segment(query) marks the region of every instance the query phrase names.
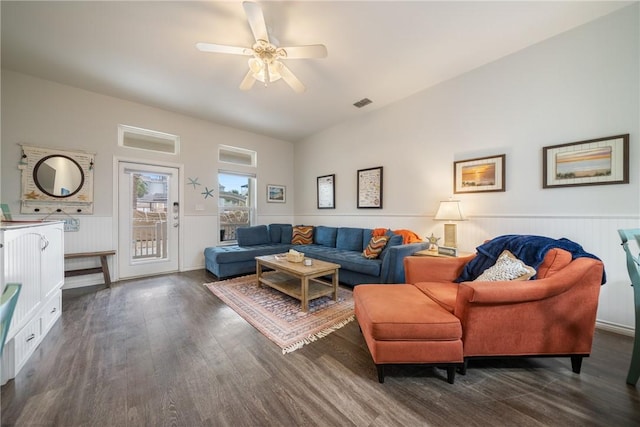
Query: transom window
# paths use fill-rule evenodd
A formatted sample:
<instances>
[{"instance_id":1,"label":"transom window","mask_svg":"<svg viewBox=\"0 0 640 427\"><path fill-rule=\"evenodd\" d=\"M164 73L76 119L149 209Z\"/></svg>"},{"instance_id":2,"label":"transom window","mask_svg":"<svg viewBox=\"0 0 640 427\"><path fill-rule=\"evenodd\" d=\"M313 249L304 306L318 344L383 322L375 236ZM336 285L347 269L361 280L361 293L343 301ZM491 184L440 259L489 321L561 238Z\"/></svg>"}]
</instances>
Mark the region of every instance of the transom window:
<instances>
[{"instance_id":1,"label":"transom window","mask_svg":"<svg viewBox=\"0 0 640 427\"><path fill-rule=\"evenodd\" d=\"M180 137L176 135L125 125L118 125L118 144L123 147L156 152L170 154L179 154L179 147Z\"/></svg>"}]
</instances>

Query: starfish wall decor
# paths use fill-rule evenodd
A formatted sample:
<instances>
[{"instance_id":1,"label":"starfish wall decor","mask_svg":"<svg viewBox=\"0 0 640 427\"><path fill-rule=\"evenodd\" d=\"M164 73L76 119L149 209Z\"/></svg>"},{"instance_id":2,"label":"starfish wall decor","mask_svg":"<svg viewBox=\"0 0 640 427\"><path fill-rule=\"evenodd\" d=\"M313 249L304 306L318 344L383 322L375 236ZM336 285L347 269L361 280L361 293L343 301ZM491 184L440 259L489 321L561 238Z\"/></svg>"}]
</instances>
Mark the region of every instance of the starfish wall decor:
<instances>
[{"instance_id":1,"label":"starfish wall decor","mask_svg":"<svg viewBox=\"0 0 640 427\"><path fill-rule=\"evenodd\" d=\"M209 190L208 187L205 187L205 191L201 192L202 196L203 194L205 199L206 199L209 197L214 197L213 192L214 191L213 189Z\"/></svg>"},{"instance_id":2,"label":"starfish wall decor","mask_svg":"<svg viewBox=\"0 0 640 427\"><path fill-rule=\"evenodd\" d=\"M195 188L196 190L196 186L200 186L201 185L198 181L199 178L197 177L195 178L188 178L189 182L188 181L187 185L192 185L194 190Z\"/></svg>"}]
</instances>

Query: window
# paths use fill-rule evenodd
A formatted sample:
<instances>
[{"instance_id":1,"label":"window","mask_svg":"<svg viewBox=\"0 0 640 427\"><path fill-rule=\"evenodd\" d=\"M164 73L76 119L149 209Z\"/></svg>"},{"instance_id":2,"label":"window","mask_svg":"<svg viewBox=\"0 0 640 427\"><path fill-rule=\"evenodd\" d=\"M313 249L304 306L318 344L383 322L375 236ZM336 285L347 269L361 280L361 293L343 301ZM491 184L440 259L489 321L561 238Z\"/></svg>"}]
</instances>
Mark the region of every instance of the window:
<instances>
[{"instance_id":1,"label":"window","mask_svg":"<svg viewBox=\"0 0 640 427\"><path fill-rule=\"evenodd\" d=\"M237 165L257 167L257 154L255 151L229 146L221 145L219 148L219 162L229 163Z\"/></svg>"},{"instance_id":2,"label":"window","mask_svg":"<svg viewBox=\"0 0 640 427\"><path fill-rule=\"evenodd\" d=\"M220 170L218 174L219 196L218 206L220 231L220 243L232 242L236 241L236 229L244 227L248 227L255 224L257 199L256 194L256 178L255 174L238 171ZM219 162L232 164L242 167L238 169L247 170L246 166L257 167L257 152L246 149L223 145L219 145Z\"/></svg>"},{"instance_id":3,"label":"window","mask_svg":"<svg viewBox=\"0 0 640 427\"><path fill-rule=\"evenodd\" d=\"M179 136L130 126L124 125L118 125L118 141L119 145L124 147L157 152L171 154L179 154Z\"/></svg>"},{"instance_id":4,"label":"window","mask_svg":"<svg viewBox=\"0 0 640 427\"><path fill-rule=\"evenodd\" d=\"M218 172L219 193L219 199L218 204L219 208L220 242L231 242L236 241L236 230L239 228L253 226L255 222L256 187L254 175L225 171Z\"/></svg>"}]
</instances>

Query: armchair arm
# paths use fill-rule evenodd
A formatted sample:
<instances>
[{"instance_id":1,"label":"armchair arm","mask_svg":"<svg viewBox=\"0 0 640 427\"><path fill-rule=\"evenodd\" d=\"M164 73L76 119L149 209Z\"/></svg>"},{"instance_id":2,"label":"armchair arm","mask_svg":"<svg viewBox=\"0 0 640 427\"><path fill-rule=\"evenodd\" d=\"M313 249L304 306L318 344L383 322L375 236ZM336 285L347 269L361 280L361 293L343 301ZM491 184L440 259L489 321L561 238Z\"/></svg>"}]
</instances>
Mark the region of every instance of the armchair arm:
<instances>
[{"instance_id":1,"label":"armchair arm","mask_svg":"<svg viewBox=\"0 0 640 427\"><path fill-rule=\"evenodd\" d=\"M406 282L412 284L423 282L453 282L461 273L465 265L475 257L475 255L470 255L466 257L443 257L417 256L407 257L404 259Z\"/></svg>"},{"instance_id":2,"label":"armchair arm","mask_svg":"<svg viewBox=\"0 0 640 427\"><path fill-rule=\"evenodd\" d=\"M552 276L547 278L538 280L516 281L478 282L464 282L460 284L458 299L463 298L464 302L484 304L491 304L520 303L550 298L565 292L580 282L595 281L599 283L602 276L603 266L600 261L588 258L577 258L566 267ZM459 305L460 301L455 305Z\"/></svg>"}]
</instances>

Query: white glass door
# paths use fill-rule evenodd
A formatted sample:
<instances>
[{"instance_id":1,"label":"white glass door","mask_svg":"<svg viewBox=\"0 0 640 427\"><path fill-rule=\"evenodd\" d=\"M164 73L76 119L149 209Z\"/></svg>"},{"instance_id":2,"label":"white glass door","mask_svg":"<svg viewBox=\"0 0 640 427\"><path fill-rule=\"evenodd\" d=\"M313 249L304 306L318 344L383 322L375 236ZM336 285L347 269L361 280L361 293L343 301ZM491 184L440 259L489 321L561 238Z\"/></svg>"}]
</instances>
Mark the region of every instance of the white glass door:
<instances>
[{"instance_id":1,"label":"white glass door","mask_svg":"<svg viewBox=\"0 0 640 427\"><path fill-rule=\"evenodd\" d=\"M127 278L166 273L178 271L179 225L179 170L176 168L126 162L119 162L118 224L119 232L119 278Z\"/></svg>"}]
</instances>

